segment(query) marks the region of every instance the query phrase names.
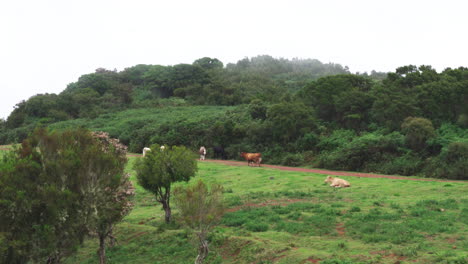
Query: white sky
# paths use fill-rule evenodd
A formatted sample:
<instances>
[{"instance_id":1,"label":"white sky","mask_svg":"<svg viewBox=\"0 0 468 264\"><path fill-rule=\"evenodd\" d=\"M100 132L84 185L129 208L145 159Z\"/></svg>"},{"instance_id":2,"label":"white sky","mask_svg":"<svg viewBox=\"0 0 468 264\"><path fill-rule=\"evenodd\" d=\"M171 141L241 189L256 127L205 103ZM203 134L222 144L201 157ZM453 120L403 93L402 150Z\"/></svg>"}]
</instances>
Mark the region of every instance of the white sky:
<instances>
[{"instance_id":1,"label":"white sky","mask_svg":"<svg viewBox=\"0 0 468 264\"><path fill-rule=\"evenodd\" d=\"M468 13L468 1L460 0L303 0L237 0L233 1L211 0L1 0L0 5L0 118L6 118L17 103L39 93L59 93L80 76L101 67L120 70L139 64L151 64L172 65L180 63L190 63L205 56L218 58L225 64L247 57L266 54L274 57L318 59L324 63L333 62L349 67L351 71L394 71L397 67L407 65L431 65L439 71L447 67L468 66Z\"/></svg>"}]
</instances>

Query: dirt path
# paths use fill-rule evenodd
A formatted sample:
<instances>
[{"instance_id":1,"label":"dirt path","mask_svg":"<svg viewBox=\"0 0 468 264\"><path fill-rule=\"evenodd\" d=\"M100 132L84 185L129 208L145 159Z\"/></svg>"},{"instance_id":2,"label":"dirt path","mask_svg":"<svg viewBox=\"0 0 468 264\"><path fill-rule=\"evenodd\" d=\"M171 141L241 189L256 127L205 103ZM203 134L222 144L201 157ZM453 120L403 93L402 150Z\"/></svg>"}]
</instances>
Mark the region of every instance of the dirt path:
<instances>
[{"instance_id":1,"label":"dirt path","mask_svg":"<svg viewBox=\"0 0 468 264\"><path fill-rule=\"evenodd\" d=\"M334 171L322 169L311 169L292 167L274 165L262 164L261 166L263 167L276 169L289 171L306 172L338 176L348 176L370 178L378 178L397 179L402 180L425 181L450 182L464 182L466 181L443 180L434 179L416 178L412 178L404 176L396 176L366 173L352 172ZM218 163L226 165L235 166L247 166L246 162L233 161L227 160L208 160L208 159L204 161Z\"/></svg>"},{"instance_id":2,"label":"dirt path","mask_svg":"<svg viewBox=\"0 0 468 264\"><path fill-rule=\"evenodd\" d=\"M275 165L262 164L261 166L263 167L276 169L288 171L307 172L322 174L338 176L347 176L369 178L382 178L403 180L422 181L450 182L457 182L455 183L464 182L468 181L444 180L435 179L419 178L413 178L405 176L398 176L377 174L369 173L349 172L339 171L335 171L323 169L309 169L305 168L291 167ZM206 159L205 162L212 162L232 166L247 166L246 162L227 160L220 160ZM141 157L141 154L127 154L127 156L132 157Z\"/></svg>"}]
</instances>

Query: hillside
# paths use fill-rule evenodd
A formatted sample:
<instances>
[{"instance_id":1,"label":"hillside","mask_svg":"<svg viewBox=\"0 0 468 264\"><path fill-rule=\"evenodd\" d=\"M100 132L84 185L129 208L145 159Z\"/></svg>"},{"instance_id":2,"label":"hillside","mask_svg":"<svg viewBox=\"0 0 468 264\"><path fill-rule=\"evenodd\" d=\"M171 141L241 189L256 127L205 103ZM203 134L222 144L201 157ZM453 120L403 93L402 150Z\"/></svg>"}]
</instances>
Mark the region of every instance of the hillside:
<instances>
[{"instance_id":1,"label":"hillside","mask_svg":"<svg viewBox=\"0 0 468 264\"><path fill-rule=\"evenodd\" d=\"M352 188L334 189L323 183L325 175L309 173L281 171L275 169L228 166L199 161L199 171L196 177L186 184L191 184L201 178L205 182L222 184L225 189L224 196L229 208L221 223L210 235L210 263L394 263L398 261L416 263L466 263L468 244L467 221L468 199L459 195L468 192L467 182L452 183L344 177L352 183ZM108 250L109 263L193 263L197 250L192 243L190 234L177 224L167 226L163 222L163 212L150 193L137 186L134 209L115 230L119 245ZM67 259L65 263L96 263L97 240L93 239L87 241L75 256ZM132 163L138 158L132 158L127 168L136 184Z\"/></svg>"},{"instance_id":2,"label":"hillside","mask_svg":"<svg viewBox=\"0 0 468 264\"><path fill-rule=\"evenodd\" d=\"M0 144L20 142L37 126L48 126L52 129L81 126L106 131L126 144L134 152L140 152L143 147L153 144L184 145L197 150L202 144L208 147L223 146L229 159L239 159L239 152L261 152L268 163L296 166L303 165L329 169L457 179L467 179L468 161L468 68L448 69L438 73L429 66L403 66L390 73L352 74L339 64L324 64L316 60L297 60L275 59L268 55L242 59L235 64L225 65L217 59L202 58L190 64L181 64L172 66L150 65L136 65L120 72L98 69L95 73L85 74L59 94L36 95L20 103L5 122L0 122Z\"/></svg>"}]
</instances>

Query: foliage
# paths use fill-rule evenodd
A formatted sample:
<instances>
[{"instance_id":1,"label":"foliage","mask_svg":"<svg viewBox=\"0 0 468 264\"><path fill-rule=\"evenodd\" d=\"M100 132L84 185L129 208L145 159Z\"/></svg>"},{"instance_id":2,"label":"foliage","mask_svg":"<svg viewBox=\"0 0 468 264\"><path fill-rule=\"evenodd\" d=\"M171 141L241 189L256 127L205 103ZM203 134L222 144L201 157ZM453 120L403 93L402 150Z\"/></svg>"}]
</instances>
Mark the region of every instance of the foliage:
<instances>
[{"instance_id":1,"label":"foliage","mask_svg":"<svg viewBox=\"0 0 468 264\"><path fill-rule=\"evenodd\" d=\"M180 64L171 66L153 65L136 65L120 72L98 69L93 73L85 74L59 94L39 94L17 104L12 113L0 128L0 144L19 142L28 136L36 126L67 127L83 126L93 130L107 131L112 137L119 138L133 152L140 152L142 148L158 142L170 145L183 145L191 149L198 149L202 144L209 147L220 146L227 150L227 158L238 158L238 151L262 152L267 163L300 165L300 154L306 163L335 168L333 164L316 160L331 160L332 152L337 153L345 144L368 133L387 135L399 130L405 137L405 143L398 151L384 157L382 163L369 166L365 170L389 171L406 174L422 174L430 164L441 160L436 158L451 142L465 142L468 116L468 69L462 67L454 69L448 68L439 73L427 65L418 66L410 65L400 67L390 73L351 74L347 68L337 64L324 64L317 60L305 59L277 59L267 55L261 55L225 65L219 59L206 57L196 60L191 64ZM285 152L296 155L294 160L283 157ZM404 159L410 158L414 165ZM362 169L359 165L354 168Z\"/></svg>"},{"instance_id":2,"label":"foliage","mask_svg":"<svg viewBox=\"0 0 468 264\"><path fill-rule=\"evenodd\" d=\"M364 123L369 122L369 111L372 106L373 98L369 92L371 88L371 81L366 78L350 74L348 75L338 75L321 78L305 87L299 93L300 99L306 104L315 108L318 118L337 123L345 128L351 128L360 129Z\"/></svg>"},{"instance_id":3,"label":"foliage","mask_svg":"<svg viewBox=\"0 0 468 264\"><path fill-rule=\"evenodd\" d=\"M174 146L170 147L166 145L164 149L160 149L160 145L152 145L151 147L152 151L148 152L144 158L138 161L135 165L135 169L137 173L138 182L141 186L155 195L157 201L162 204L163 208L165 211L165 220L167 223L171 222L171 209L170 205L171 189L171 185L176 182L183 181L187 181L194 176L197 170L197 164L195 159L195 155L186 148L182 146Z\"/></svg>"},{"instance_id":4,"label":"foliage","mask_svg":"<svg viewBox=\"0 0 468 264\"><path fill-rule=\"evenodd\" d=\"M23 263L29 260L41 262L59 263L63 257L72 254L91 229L106 237L109 233L101 231L104 225L111 229L113 224L121 220L123 215L130 211L125 198L119 198L119 193L127 193L132 185L122 175L126 160L126 149L116 141L108 138L106 134L92 134L85 130L71 130L58 133L39 129L14 151L4 156L0 165L0 186L3 191L0 195L0 225L7 241L8 248L2 261L8 263Z\"/></svg>"},{"instance_id":5,"label":"foliage","mask_svg":"<svg viewBox=\"0 0 468 264\"><path fill-rule=\"evenodd\" d=\"M401 155L401 148L403 145L403 138L401 134L395 132L388 135L382 135L378 133L371 133L355 138L350 142L335 150L320 156L319 161L319 166L341 170L362 171L375 171L379 172L382 165Z\"/></svg>"},{"instance_id":6,"label":"foliage","mask_svg":"<svg viewBox=\"0 0 468 264\"><path fill-rule=\"evenodd\" d=\"M129 199L134 195L134 189L128 175L123 173L124 167L127 161L126 156L126 147L117 140L109 138L108 133L96 132L92 136L98 139L101 144L101 149L102 153L98 157L94 157L94 162L100 165L91 164L95 168L99 166L104 173L100 173L99 178L93 177L88 180L89 190L86 195L86 199L92 199L89 203L94 211L90 218L91 225L91 229L97 233L99 239L100 245L99 251L100 263L106 263L105 242L107 238L111 238L111 246L115 245L113 231L115 224L121 221L131 210L133 206Z\"/></svg>"},{"instance_id":7,"label":"foliage","mask_svg":"<svg viewBox=\"0 0 468 264\"><path fill-rule=\"evenodd\" d=\"M426 142L435 136L435 131L431 121L425 118L407 117L404 121L401 126L402 127L402 131L405 135L405 142L410 148L414 150L419 151L423 150L426 146Z\"/></svg>"},{"instance_id":8,"label":"foliage","mask_svg":"<svg viewBox=\"0 0 468 264\"><path fill-rule=\"evenodd\" d=\"M271 122L272 126L272 133L274 138L279 142L284 143L294 141L301 135L302 135L306 132L309 132L314 126L314 121L313 116L311 112L308 108L303 105L296 103L283 102L278 104L273 105L268 109L267 114L267 120Z\"/></svg>"},{"instance_id":9,"label":"foliage","mask_svg":"<svg viewBox=\"0 0 468 264\"><path fill-rule=\"evenodd\" d=\"M224 212L224 208L222 196L223 190L222 186L218 185L212 185L210 189L200 179L194 186L190 186L186 188L179 187L174 190L175 202L180 212L183 222L194 231L198 241L198 254L195 263L203 263L206 258L207 258L209 251L207 238L210 231L215 225L219 223Z\"/></svg>"},{"instance_id":10,"label":"foliage","mask_svg":"<svg viewBox=\"0 0 468 264\"><path fill-rule=\"evenodd\" d=\"M448 145L448 147L441 152L437 158L431 159L429 165L426 169L427 174L432 177L452 179L459 180L468 180L468 142L453 142Z\"/></svg>"},{"instance_id":11,"label":"foliage","mask_svg":"<svg viewBox=\"0 0 468 264\"><path fill-rule=\"evenodd\" d=\"M249 105L249 112L250 114L253 119L259 119L263 120L266 119L267 109L267 107L264 102L258 99L255 99L251 101Z\"/></svg>"}]
</instances>

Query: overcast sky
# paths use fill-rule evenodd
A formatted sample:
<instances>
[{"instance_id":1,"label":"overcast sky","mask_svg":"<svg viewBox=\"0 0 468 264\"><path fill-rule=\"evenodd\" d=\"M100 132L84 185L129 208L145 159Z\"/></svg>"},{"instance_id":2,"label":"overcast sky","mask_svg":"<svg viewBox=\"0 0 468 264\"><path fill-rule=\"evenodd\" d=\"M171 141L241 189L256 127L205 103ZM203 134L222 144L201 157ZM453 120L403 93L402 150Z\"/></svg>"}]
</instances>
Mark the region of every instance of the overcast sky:
<instances>
[{"instance_id":1,"label":"overcast sky","mask_svg":"<svg viewBox=\"0 0 468 264\"><path fill-rule=\"evenodd\" d=\"M172 65L182 63L191 63L198 58L207 57L217 58L225 64L247 57L266 54L279 58L307 58L318 59L324 63L333 62L349 67L351 71L394 71L397 67L410 64L417 65L431 65L439 71L449 67L468 66L468 14L468 3L463 0L446 0L442 1L424 0L289 0L285 1L241 0L230 1L216 0L59 0L6 0L0 2L0 118L6 118L17 103L39 93L59 93L80 76L101 67L120 70L139 64L151 64Z\"/></svg>"}]
</instances>

